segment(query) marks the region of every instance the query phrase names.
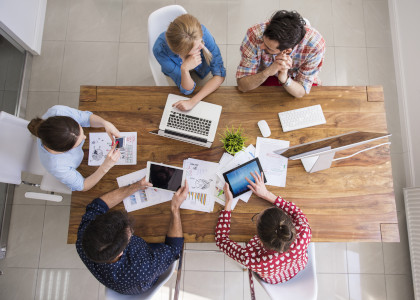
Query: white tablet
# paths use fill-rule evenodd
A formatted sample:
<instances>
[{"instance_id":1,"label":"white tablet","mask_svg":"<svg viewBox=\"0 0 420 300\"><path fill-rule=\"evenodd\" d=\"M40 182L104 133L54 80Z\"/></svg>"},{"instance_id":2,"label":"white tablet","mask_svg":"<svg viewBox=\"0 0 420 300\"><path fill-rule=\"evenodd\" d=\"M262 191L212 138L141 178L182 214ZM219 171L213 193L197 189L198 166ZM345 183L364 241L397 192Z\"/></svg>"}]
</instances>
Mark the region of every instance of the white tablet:
<instances>
[{"instance_id":1,"label":"white tablet","mask_svg":"<svg viewBox=\"0 0 420 300\"><path fill-rule=\"evenodd\" d=\"M167 190L175 192L182 186L184 186L185 178L185 173L183 168L176 167L159 163L148 161L147 163L146 180L153 184L153 188Z\"/></svg>"}]
</instances>

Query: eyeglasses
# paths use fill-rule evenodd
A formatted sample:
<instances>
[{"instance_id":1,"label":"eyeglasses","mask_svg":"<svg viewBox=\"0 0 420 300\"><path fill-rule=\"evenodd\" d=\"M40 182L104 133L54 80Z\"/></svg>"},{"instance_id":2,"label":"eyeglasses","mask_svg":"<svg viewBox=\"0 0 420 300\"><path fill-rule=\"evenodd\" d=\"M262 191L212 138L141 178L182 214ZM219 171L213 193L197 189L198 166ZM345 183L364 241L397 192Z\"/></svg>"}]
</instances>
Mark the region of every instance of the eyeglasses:
<instances>
[{"instance_id":1,"label":"eyeglasses","mask_svg":"<svg viewBox=\"0 0 420 300\"><path fill-rule=\"evenodd\" d=\"M256 216L257 216L261 213L257 213L253 215L251 219L252 223L254 223L255 224L257 220Z\"/></svg>"}]
</instances>

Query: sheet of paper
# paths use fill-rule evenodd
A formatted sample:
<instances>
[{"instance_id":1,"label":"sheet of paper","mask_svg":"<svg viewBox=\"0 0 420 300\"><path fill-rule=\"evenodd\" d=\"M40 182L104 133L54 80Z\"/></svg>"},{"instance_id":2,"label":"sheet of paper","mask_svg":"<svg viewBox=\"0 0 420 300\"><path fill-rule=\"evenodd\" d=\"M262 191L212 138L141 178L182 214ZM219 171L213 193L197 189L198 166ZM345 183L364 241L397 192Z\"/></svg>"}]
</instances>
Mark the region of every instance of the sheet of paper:
<instances>
[{"instance_id":1,"label":"sheet of paper","mask_svg":"<svg viewBox=\"0 0 420 300\"><path fill-rule=\"evenodd\" d=\"M187 198L180 207L186 209L196 210L209 212L213 211L215 200L213 196L215 188L216 180L217 179L215 174L218 167L218 163L216 163L195 159L190 158L183 161L183 168L185 172L185 176L189 186L189 194Z\"/></svg>"},{"instance_id":2,"label":"sheet of paper","mask_svg":"<svg viewBox=\"0 0 420 300\"><path fill-rule=\"evenodd\" d=\"M151 206L166 202L171 201L172 198L174 194L175 193L170 191L164 190L156 189L152 187L151 188L147 188L146 187L145 192L147 199L147 206L143 206L146 207Z\"/></svg>"},{"instance_id":3,"label":"sheet of paper","mask_svg":"<svg viewBox=\"0 0 420 300\"><path fill-rule=\"evenodd\" d=\"M124 205L127 212L134 211L146 207L148 203L146 195L144 191L138 191L123 200ZM119 187L123 187L129 185L138 181L142 179L146 174L146 168L138 171L136 171L117 178L117 182Z\"/></svg>"},{"instance_id":4,"label":"sheet of paper","mask_svg":"<svg viewBox=\"0 0 420 300\"><path fill-rule=\"evenodd\" d=\"M89 133L89 151L88 166L98 166L102 164L111 148L112 142L106 132L102 132L98 133ZM116 165L136 165L137 161L137 132L121 132L121 136L126 138L126 144L124 148L120 148L121 156Z\"/></svg>"},{"instance_id":5,"label":"sheet of paper","mask_svg":"<svg viewBox=\"0 0 420 300\"><path fill-rule=\"evenodd\" d=\"M259 159L265 175L267 180L267 185L282 187L286 186L286 180L288 159L273 152L277 150L289 147L289 141L280 140L267 138L257 137L256 150L255 154Z\"/></svg>"}]
</instances>

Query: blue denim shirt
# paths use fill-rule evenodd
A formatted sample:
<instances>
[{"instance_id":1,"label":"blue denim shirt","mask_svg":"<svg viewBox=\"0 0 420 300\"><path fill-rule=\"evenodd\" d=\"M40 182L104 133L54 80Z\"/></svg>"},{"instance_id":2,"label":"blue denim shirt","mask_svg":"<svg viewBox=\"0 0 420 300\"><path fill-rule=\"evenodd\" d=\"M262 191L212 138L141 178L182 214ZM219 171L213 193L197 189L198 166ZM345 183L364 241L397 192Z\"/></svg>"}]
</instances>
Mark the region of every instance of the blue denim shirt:
<instances>
[{"instance_id":1,"label":"blue denim shirt","mask_svg":"<svg viewBox=\"0 0 420 300\"><path fill-rule=\"evenodd\" d=\"M180 56L171 51L166 41L165 32L162 32L154 44L153 51L154 55L162 68L162 72L167 76L171 77L182 93L189 96L194 90L196 85L194 82L194 87L190 90L184 89L181 85L181 68L182 60ZM226 72L220 51L213 37L203 24L201 25L203 33L203 40L206 47L212 54L212 59L210 66L206 63L202 50L201 53L202 63L194 69L200 78L204 78L211 71L212 75L224 77L226 76Z\"/></svg>"},{"instance_id":2,"label":"blue denim shirt","mask_svg":"<svg viewBox=\"0 0 420 300\"><path fill-rule=\"evenodd\" d=\"M81 259L86 266L97 280L107 287L119 293L130 295L139 294L143 293L152 287L158 279L180 255L184 241L183 237L166 237L165 242L157 244L151 244L147 243L140 237L133 235L119 260L113 263L97 263L90 260L86 255L82 246L83 235L88 225L99 215L106 213L109 209L106 203L102 199L98 198L90 203L86 208L86 212L83 216L79 227L77 236L76 249Z\"/></svg>"},{"instance_id":3,"label":"blue denim shirt","mask_svg":"<svg viewBox=\"0 0 420 300\"><path fill-rule=\"evenodd\" d=\"M84 177L76 170L82 161L84 154L82 148L84 141L77 147L69 150L69 151L57 154L53 154L47 151L42 144L40 139L38 137L37 142L38 154L41 162L44 167L51 175L55 176L58 180L66 185L73 191L81 191L84 187ZM59 105L55 105L49 109L42 117L43 120L53 116L67 116L72 118L83 127L90 127L90 118L92 112L79 110L65 106Z\"/></svg>"}]
</instances>

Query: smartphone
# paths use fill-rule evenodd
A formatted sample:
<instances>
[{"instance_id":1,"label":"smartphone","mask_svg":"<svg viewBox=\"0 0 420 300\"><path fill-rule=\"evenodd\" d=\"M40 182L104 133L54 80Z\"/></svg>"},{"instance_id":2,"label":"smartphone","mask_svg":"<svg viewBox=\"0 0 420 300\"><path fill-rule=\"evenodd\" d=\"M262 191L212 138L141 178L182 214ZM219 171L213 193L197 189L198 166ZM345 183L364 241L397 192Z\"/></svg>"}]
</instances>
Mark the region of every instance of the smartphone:
<instances>
[{"instance_id":1,"label":"smartphone","mask_svg":"<svg viewBox=\"0 0 420 300\"><path fill-rule=\"evenodd\" d=\"M126 143L126 137L121 137L123 138L117 138L115 141L117 144L116 148L118 149L120 148L124 148Z\"/></svg>"}]
</instances>

